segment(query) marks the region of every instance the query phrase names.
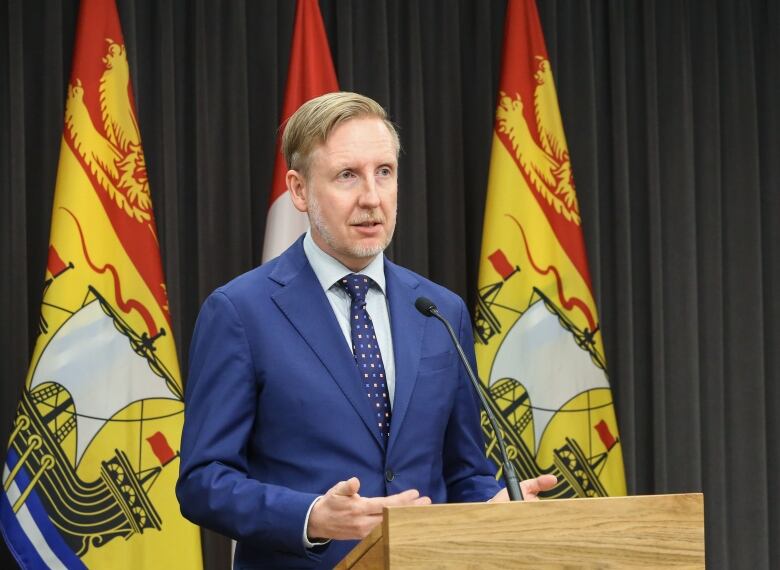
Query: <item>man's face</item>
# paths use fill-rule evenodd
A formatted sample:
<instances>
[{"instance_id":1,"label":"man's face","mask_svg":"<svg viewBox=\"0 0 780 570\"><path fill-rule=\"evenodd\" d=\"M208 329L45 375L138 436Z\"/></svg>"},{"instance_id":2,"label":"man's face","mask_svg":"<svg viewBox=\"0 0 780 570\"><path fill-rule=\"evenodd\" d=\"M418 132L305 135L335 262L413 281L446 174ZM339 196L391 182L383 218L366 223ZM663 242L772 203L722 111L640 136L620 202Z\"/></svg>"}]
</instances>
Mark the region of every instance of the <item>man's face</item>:
<instances>
[{"instance_id":1,"label":"man's face","mask_svg":"<svg viewBox=\"0 0 780 570\"><path fill-rule=\"evenodd\" d=\"M397 193L397 158L393 138L382 120L375 118L359 118L346 121L335 128L325 143L314 150L310 158L308 178L304 179L296 170L288 172L287 180L296 208L308 213L313 239L321 249L355 272L359 271L369 264L371 260L388 246L392 238L396 221Z\"/></svg>"}]
</instances>

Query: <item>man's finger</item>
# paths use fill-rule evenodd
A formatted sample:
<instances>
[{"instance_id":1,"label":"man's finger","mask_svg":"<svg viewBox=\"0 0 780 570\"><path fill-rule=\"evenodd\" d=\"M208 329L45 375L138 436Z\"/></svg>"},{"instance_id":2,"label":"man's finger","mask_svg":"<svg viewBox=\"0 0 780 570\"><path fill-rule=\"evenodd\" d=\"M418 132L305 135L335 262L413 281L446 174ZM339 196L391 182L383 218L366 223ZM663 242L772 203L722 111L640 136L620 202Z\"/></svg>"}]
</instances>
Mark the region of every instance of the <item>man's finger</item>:
<instances>
[{"instance_id":1,"label":"man's finger","mask_svg":"<svg viewBox=\"0 0 780 570\"><path fill-rule=\"evenodd\" d=\"M535 479L539 482L539 489L543 491L548 491L554 487L558 482L558 478L554 475L541 475Z\"/></svg>"},{"instance_id":2,"label":"man's finger","mask_svg":"<svg viewBox=\"0 0 780 570\"><path fill-rule=\"evenodd\" d=\"M423 506L432 504L432 502L430 498L426 496L423 496L418 498L413 501L412 506Z\"/></svg>"},{"instance_id":3,"label":"man's finger","mask_svg":"<svg viewBox=\"0 0 780 570\"><path fill-rule=\"evenodd\" d=\"M352 496L357 494L360 488L360 482L357 477L353 477L345 481L342 481L333 486L331 490L335 495L348 496Z\"/></svg>"},{"instance_id":4,"label":"man's finger","mask_svg":"<svg viewBox=\"0 0 780 570\"><path fill-rule=\"evenodd\" d=\"M386 506L404 506L414 504L415 501L421 498L419 492L415 489L410 489L400 493L385 497L377 497L367 498L366 501L381 512L381 509Z\"/></svg>"},{"instance_id":5,"label":"man's finger","mask_svg":"<svg viewBox=\"0 0 780 570\"><path fill-rule=\"evenodd\" d=\"M557 476L550 474L546 474L540 476L536 478L536 482L538 487L538 492L546 491L552 489L557 483Z\"/></svg>"},{"instance_id":6,"label":"man's finger","mask_svg":"<svg viewBox=\"0 0 780 570\"><path fill-rule=\"evenodd\" d=\"M492 498L487 501L489 502L509 502L510 500L507 488L504 487L499 491Z\"/></svg>"},{"instance_id":7,"label":"man's finger","mask_svg":"<svg viewBox=\"0 0 780 570\"><path fill-rule=\"evenodd\" d=\"M523 493L534 496L555 486L557 482L556 476L550 474L546 474L532 479L526 480L521 483Z\"/></svg>"}]
</instances>

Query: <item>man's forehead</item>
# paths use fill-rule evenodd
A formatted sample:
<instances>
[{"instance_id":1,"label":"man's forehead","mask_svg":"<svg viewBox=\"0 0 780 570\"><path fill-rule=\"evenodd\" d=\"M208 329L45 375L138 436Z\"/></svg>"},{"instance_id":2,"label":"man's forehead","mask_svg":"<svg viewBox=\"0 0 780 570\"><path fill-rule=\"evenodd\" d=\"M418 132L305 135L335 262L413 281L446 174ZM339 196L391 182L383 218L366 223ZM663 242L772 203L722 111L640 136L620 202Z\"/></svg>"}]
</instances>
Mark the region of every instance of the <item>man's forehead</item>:
<instances>
[{"instance_id":1,"label":"man's forehead","mask_svg":"<svg viewBox=\"0 0 780 570\"><path fill-rule=\"evenodd\" d=\"M386 123L381 119L377 117L356 117L344 121L333 127L326 139L324 144L327 145L333 142L347 139L374 140L379 143L386 143L393 144L393 137Z\"/></svg>"},{"instance_id":2,"label":"man's forehead","mask_svg":"<svg viewBox=\"0 0 780 570\"><path fill-rule=\"evenodd\" d=\"M333 163L373 162L377 162L385 164L393 164L397 163L397 157L393 146L377 145L371 149L372 145L367 144L362 146L354 146L335 148L325 146L318 149L320 157L328 160Z\"/></svg>"},{"instance_id":3,"label":"man's forehead","mask_svg":"<svg viewBox=\"0 0 780 570\"><path fill-rule=\"evenodd\" d=\"M312 153L314 157L324 158L332 162L339 162L350 163L356 160L365 161L376 161L393 164L397 162L397 153L394 139L387 126L381 119L372 117L351 119L335 127L324 143L315 146Z\"/></svg>"}]
</instances>

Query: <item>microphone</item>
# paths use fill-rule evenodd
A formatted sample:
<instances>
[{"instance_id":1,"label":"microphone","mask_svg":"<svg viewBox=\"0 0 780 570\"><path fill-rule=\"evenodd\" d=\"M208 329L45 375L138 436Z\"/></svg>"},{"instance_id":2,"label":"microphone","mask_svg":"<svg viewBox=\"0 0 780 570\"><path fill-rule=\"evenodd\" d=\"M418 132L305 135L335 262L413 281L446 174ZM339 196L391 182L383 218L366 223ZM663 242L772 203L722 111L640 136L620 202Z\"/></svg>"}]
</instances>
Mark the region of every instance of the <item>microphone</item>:
<instances>
[{"instance_id":1,"label":"microphone","mask_svg":"<svg viewBox=\"0 0 780 570\"><path fill-rule=\"evenodd\" d=\"M427 317L433 317L442 322L448 332L480 400L483 409L486 413L496 436L503 465L503 476L511 501L517 501L524 500L515 470L508 457L504 441L496 419L486 399L481 386L470 365L451 325L440 313L434 303L426 297L418 297L415 302L415 306L420 313Z\"/></svg>"}]
</instances>

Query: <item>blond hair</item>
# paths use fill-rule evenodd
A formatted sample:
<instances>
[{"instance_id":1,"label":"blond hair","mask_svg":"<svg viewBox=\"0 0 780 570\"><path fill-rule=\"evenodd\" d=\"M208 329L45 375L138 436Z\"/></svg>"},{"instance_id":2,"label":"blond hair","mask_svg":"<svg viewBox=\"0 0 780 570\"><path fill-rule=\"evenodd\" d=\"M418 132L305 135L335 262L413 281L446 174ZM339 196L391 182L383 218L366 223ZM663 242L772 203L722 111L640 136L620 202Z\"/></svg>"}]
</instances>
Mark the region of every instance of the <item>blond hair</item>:
<instances>
[{"instance_id":1,"label":"blond hair","mask_svg":"<svg viewBox=\"0 0 780 570\"><path fill-rule=\"evenodd\" d=\"M287 121L282 138L282 153L289 169L296 170L307 176L311 155L316 146L325 143L333 129L344 122L356 118L377 118L383 121L392 137L397 155L400 150L400 141L396 128L389 119L383 107L371 98L353 92L336 92L323 95L305 102Z\"/></svg>"}]
</instances>

